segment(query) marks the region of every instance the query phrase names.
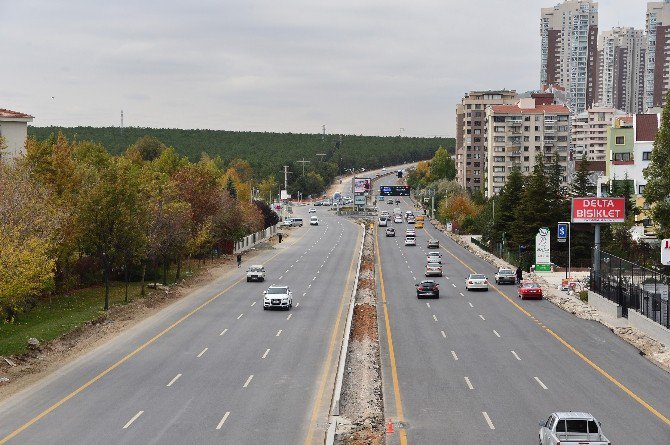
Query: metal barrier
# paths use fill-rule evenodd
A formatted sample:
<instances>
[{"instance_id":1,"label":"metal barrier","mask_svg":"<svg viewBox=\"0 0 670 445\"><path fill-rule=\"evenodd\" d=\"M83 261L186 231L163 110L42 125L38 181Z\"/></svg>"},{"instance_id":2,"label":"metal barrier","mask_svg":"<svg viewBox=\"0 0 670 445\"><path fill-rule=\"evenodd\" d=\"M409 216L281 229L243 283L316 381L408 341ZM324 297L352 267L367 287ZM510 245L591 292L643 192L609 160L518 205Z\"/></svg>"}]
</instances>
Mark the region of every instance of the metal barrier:
<instances>
[{"instance_id":1,"label":"metal barrier","mask_svg":"<svg viewBox=\"0 0 670 445\"><path fill-rule=\"evenodd\" d=\"M665 327L670 329L670 303L668 297L668 293L670 289L670 276L663 274L656 270L641 266L603 251L599 251L600 261L598 267L592 270L590 276L590 287L592 291L597 293L607 299L616 303L622 307L622 315L627 318L629 309L635 310L648 318Z\"/></svg>"}]
</instances>

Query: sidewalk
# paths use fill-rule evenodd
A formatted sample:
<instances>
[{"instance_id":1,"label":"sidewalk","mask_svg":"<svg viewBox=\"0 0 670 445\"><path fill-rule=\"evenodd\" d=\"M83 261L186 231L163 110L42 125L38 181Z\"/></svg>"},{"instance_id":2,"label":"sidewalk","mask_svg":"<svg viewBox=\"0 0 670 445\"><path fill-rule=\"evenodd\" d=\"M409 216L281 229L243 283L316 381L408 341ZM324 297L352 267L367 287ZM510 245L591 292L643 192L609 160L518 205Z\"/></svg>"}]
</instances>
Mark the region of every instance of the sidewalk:
<instances>
[{"instance_id":1,"label":"sidewalk","mask_svg":"<svg viewBox=\"0 0 670 445\"><path fill-rule=\"evenodd\" d=\"M582 319L598 321L610 329L615 334L635 347L649 360L666 371L670 372L670 344L663 344L658 338L654 338L648 331L643 332L631 326L630 319L614 316L598 310L591 305L582 301L575 295L561 290L561 283L565 276L565 272L556 272L538 273L524 272L524 279L529 279L539 282L543 287L545 299L566 311L571 313ZM433 226L444 233L457 243L484 260L497 267L517 268L472 243L470 235L457 235L446 231L446 227L436 220L431 220ZM580 279L588 276L589 272L572 272L571 277Z\"/></svg>"}]
</instances>

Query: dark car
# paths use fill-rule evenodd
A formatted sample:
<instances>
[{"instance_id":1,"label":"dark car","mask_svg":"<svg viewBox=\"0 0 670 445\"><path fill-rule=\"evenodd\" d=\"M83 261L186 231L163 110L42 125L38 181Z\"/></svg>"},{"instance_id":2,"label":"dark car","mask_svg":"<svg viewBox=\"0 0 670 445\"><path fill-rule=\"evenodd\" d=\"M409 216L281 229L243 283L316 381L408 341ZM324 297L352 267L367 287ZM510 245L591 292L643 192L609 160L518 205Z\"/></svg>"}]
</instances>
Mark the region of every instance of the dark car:
<instances>
[{"instance_id":1,"label":"dark car","mask_svg":"<svg viewBox=\"0 0 670 445\"><path fill-rule=\"evenodd\" d=\"M390 227L386 229L386 237L395 237L395 229Z\"/></svg>"},{"instance_id":2,"label":"dark car","mask_svg":"<svg viewBox=\"0 0 670 445\"><path fill-rule=\"evenodd\" d=\"M439 241L437 240L432 239L427 242L427 248L430 249L434 249L432 248L439 249Z\"/></svg>"},{"instance_id":3,"label":"dark car","mask_svg":"<svg viewBox=\"0 0 670 445\"><path fill-rule=\"evenodd\" d=\"M417 289L417 298L422 298L426 297L439 298L439 284L432 280L425 280L415 285Z\"/></svg>"}]
</instances>

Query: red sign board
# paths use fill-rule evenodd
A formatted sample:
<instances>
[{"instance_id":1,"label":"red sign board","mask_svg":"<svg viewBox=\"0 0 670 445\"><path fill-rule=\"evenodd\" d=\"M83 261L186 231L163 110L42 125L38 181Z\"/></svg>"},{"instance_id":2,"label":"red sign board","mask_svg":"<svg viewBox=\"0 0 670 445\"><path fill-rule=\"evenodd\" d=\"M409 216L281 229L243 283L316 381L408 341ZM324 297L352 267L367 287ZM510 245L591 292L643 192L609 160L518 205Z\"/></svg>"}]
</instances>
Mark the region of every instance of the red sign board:
<instances>
[{"instance_id":1,"label":"red sign board","mask_svg":"<svg viewBox=\"0 0 670 445\"><path fill-rule=\"evenodd\" d=\"M573 198L572 202L571 219L573 223L620 223L625 221L625 198L590 198Z\"/></svg>"}]
</instances>

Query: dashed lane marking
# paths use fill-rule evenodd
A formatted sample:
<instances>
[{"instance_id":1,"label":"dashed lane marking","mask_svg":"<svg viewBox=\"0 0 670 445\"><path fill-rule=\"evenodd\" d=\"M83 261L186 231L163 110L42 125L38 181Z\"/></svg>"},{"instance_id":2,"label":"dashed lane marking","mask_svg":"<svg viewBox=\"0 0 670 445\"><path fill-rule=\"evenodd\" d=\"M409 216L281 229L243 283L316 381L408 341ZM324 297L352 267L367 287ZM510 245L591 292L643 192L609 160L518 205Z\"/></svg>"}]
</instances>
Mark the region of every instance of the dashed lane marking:
<instances>
[{"instance_id":1,"label":"dashed lane marking","mask_svg":"<svg viewBox=\"0 0 670 445\"><path fill-rule=\"evenodd\" d=\"M467 385L470 390L473 390L474 388L469 378L467 376L465 377L464 378Z\"/></svg>"},{"instance_id":2,"label":"dashed lane marking","mask_svg":"<svg viewBox=\"0 0 670 445\"><path fill-rule=\"evenodd\" d=\"M243 388L247 388L254 376L252 375L250 375L246 381L243 386Z\"/></svg>"},{"instance_id":3,"label":"dashed lane marking","mask_svg":"<svg viewBox=\"0 0 670 445\"><path fill-rule=\"evenodd\" d=\"M458 359L458 357L455 351L452 350L451 352L452 356L454 359L455 360L457 361Z\"/></svg>"},{"instance_id":4,"label":"dashed lane marking","mask_svg":"<svg viewBox=\"0 0 670 445\"><path fill-rule=\"evenodd\" d=\"M495 427L486 411L482 412L482 413L488 425L491 430L495 430Z\"/></svg>"},{"instance_id":5,"label":"dashed lane marking","mask_svg":"<svg viewBox=\"0 0 670 445\"><path fill-rule=\"evenodd\" d=\"M269 347L262 356L262 357L260 358L265 359L270 351Z\"/></svg>"},{"instance_id":6,"label":"dashed lane marking","mask_svg":"<svg viewBox=\"0 0 670 445\"><path fill-rule=\"evenodd\" d=\"M500 338L501 337L499 333L495 330L493 330L493 332L496 336Z\"/></svg>"},{"instance_id":7,"label":"dashed lane marking","mask_svg":"<svg viewBox=\"0 0 670 445\"><path fill-rule=\"evenodd\" d=\"M230 412L226 412L221 420L216 427L217 430L220 430L223 425L230 414Z\"/></svg>"},{"instance_id":8,"label":"dashed lane marking","mask_svg":"<svg viewBox=\"0 0 670 445\"><path fill-rule=\"evenodd\" d=\"M165 386L170 387L183 375L180 373L179 373Z\"/></svg>"},{"instance_id":9,"label":"dashed lane marking","mask_svg":"<svg viewBox=\"0 0 670 445\"><path fill-rule=\"evenodd\" d=\"M144 411L140 411L132 417L123 427L123 429L126 429L131 426L132 423L144 413Z\"/></svg>"},{"instance_id":10,"label":"dashed lane marking","mask_svg":"<svg viewBox=\"0 0 670 445\"><path fill-rule=\"evenodd\" d=\"M204 348L197 356L197 358L200 358L208 349L209 348Z\"/></svg>"},{"instance_id":11,"label":"dashed lane marking","mask_svg":"<svg viewBox=\"0 0 670 445\"><path fill-rule=\"evenodd\" d=\"M228 330L227 328L223 330L219 335L219 336L223 336Z\"/></svg>"},{"instance_id":12,"label":"dashed lane marking","mask_svg":"<svg viewBox=\"0 0 670 445\"><path fill-rule=\"evenodd\" d=\"M546 385L537 377L534 377L534 378L539 385L544 389L548 389Z\"/></svg>"},{"instance_id":13,"label":"dashed lane marking","mask_svg":"<svg viewBox=\"0 0 670 445\"><path fill-rule=\"evenodd\" d=\"M512 350L511 352L517 360L521 361L521 359L516 352Z\"/></svg>"}]
</instances>

